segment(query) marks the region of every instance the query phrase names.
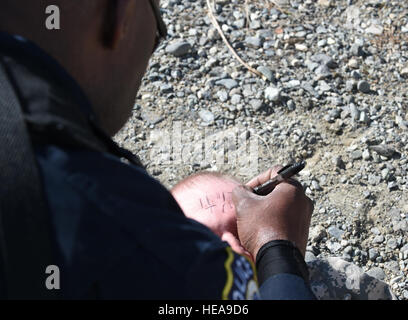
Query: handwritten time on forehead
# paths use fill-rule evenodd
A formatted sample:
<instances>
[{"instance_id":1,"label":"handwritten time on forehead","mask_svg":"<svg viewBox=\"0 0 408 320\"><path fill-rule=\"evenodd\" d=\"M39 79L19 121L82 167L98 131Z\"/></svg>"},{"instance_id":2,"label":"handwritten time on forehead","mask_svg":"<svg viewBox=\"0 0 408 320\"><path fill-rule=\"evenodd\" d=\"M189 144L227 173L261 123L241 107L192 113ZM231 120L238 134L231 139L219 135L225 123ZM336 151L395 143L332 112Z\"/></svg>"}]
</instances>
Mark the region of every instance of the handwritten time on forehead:
<instances>
[{"instance_id":1,"label":"handwritten time on forehead","mask_svg":"<svg viewBox=\"0 0 408 320\"><path fill-rule=\"evenodd\" d=\"M207 194L203 197L199 198L200 206L203 209L207 210L209 209L213 213L213 209L220 208L222 212L227 212L225 211L234 209L234 207L232 201L232 192L219 192L211 194Z\"/></svg>"}]
</instances>

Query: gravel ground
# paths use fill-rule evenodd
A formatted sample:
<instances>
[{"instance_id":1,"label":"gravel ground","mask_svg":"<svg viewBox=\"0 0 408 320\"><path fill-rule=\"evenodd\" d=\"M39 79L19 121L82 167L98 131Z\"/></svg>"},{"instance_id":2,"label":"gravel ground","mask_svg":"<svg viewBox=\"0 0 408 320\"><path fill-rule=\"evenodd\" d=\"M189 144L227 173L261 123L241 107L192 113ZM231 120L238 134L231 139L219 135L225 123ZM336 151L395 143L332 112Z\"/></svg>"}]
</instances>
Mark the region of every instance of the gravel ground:
<instances>
[{"instance_id":1,"label":"gravel ground","mask_svg":"<svg viewBox=\"0 0 408 320\"><path fill-rule=\"evenodd\" d=\"M307 258L337 256L354 263L373 276L387 282L399 299L408 299L408 115L408 2L375 0L357 1L336 0L272 1L264 0L252 1L246 6L244 0L216 1L214 13L226 36L239 55L251 66L265 75L263 79L247 71L233 56L221 39L208 16L206 0L162 0L163 15L169 29L169 36L154 55L138 95L132 118L116 138L119 143L139 155L150 173L169 188L190 173L202 170L216 170L235 175L243 181L275 164L284 164L303 158L309 163L299 178L305 186L307 194L315 201ZM257 146L256 160L248 163L243 162L254 149L247 149L252 145Z\"/></svg>"}]
</instances>

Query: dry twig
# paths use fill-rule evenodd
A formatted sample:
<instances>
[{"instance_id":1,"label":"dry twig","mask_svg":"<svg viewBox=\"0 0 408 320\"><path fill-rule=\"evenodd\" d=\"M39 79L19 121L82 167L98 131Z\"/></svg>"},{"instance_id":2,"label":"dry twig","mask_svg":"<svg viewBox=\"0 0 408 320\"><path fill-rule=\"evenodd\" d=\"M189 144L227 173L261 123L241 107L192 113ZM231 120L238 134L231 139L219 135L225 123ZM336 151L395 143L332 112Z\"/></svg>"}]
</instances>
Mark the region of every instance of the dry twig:
<instances>
[{"instance_id":1,"label":"dry twig","mask_svg":"<svg viewBox=\"0 0 408 320\"><path fill-rule=\"evenodd\" d=\"M209 11L209 15L213 24L217 30L223 40L229 49L238 61L246 68L251 72L256 75L260 77L265 81L267 81L267 78L261 73L255 69L251 67L244 61L242 59L237 53L234 48L233 48L224 34L219 24L214 15L212 6L213 4L211 0L207 0L208 9Z\"/></svg>"}]
</instances>

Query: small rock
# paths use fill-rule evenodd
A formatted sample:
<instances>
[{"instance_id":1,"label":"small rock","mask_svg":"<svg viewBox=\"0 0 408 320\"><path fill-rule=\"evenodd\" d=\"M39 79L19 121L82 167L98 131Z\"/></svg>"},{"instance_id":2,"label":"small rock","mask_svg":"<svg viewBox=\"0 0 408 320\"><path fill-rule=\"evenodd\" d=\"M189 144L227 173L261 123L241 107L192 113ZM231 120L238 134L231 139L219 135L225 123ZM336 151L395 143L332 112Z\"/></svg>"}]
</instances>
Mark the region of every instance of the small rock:
<instances>
[{"instance_id":1,"label":"small rock","mask_svg":"<svg viewBox=\"0 0 408 320\"><path fill-rule=\"evenodd\" d=\"M321 7L325 7L327 8L331 6L331 0L318 0L318 5L323 6Z\"/></svg>"},{"instance_id":2,"label":"small rock","mask_svg":"<svg viewBox=\"0 0 408 320\"><path fill-rule=\"evenodd\" d=\"M397 248L398 247L397 240L396 242L395 238L390 238L387 242L387 247L388 247L393 250Z\"/></svg>"},{"instance_id":3,"label":"small rock","mask_svg":"<svg viewBox=\"0 0 408 320\"><path fill-rule=\"evenodd\" d=\"M217 81L216 80L216 85L221 85L230 90L234 88L238 87L238 82L232 79L222 79Z\"/></svg>"},{"instance_id":4,"label":"small rock","mask_svg":"<svg viewBox=\"0 0 408 320\"><path fill-rule=\"evenodd\" d=\"M295 49L299 51L305 52L308 51L308 47L304 44L298 43L295 44Z\"/></svg>"},{"instance_id":5,"label":"small rock","mask_svg":"<svg viewBox=\"0 0 408 320\"><path fill-rule=\"evenodd\" d=\"M318 242L322 240L323 238L327 236L327 233L325 228L321 225L316 225L310 232L310 238L312 242Z\"/></svg>"},{"instance_id":6,"label":"small rock","mask_svg":"<svg viewBox=\"0 0 408 320\"><path fill-rule=\"evenodd\" d=\"M167 93L169 93L173 92L173 88L172 85L168 84L164 84L160 86L160 92L165 94Z\"/></svg>"},{"instance_id":7,"label":"small rock","mask_svg":"<svg viewBox=\"0 0 408 320\"><path fill-rule=\"evenodd\" d=\"M339 240L341 239L344 233L344 231L334 226L332 226L328 228L327 232L333 237Z\"/></svg>"},{"instance_id":8,"label":"small rock","mask_svg":"<svg viewBox=\"0 0 408 320\"><path fill-rule=\"evenodd\" d=\"M167 54L168 53L171 54L177 57L180 57L186 55L192 48L191 44L189 42L185 41L179 41L168 45L165 50Z\"/></svg>"},{"instance_id":9,"label":"small rock","mask_svg":"<svg viewBox=\"0 0 408 320\"><path fill-rule=\"evenodd\" d=\"M221 102L226 102L228 99L228 94L225 90L221 90L217 92L217 95Z\"/></svg>"},{"instance_id":10,"label":"small rock","mask_svg":"<svg viewBox=\"0 0 408 320\"><path fill-rule=\"evenodd\" d=\"M262 37L247 37L245 40L246 44L251 47L255 48L259 48L262 47L264 40Z\"/></svg>"},{"instance_id":11,"label":"small rock","mask_svg":"<svg viewBox=\"0 0 408 320\"><path fill-rule=\"evenodd\" d=\"M357 60L353 58L349 60L348 65L350 68L357 69L359 68L359 64Z\"/></svg>"},{"instance_id":12,"label":"small rock","mask_svg":"<svg viewBox=\"0 0 408 320\"><path fill-rule=\"evenodd\" d=\"M314 190L321 191L322 189L318 182L315 180L313 180L311 184L311 185L313 189Z\"/></svg>"},{"instance_id":13,"label":"small rock","mask_svg":"<svg viewBox=\"0 0 408 320\"><path fill-rule=\"evenodd\" d=\"M381 181L381 177L377 175L371 174L369 174L368 177L368 182L369 184L374 186L378 185Z\"/></svg>"},{"instance_id":14,"label":"small rock","mask_svg":"<svg viewBox=\"0 0 408 320\"><path fill-rule=\"evenodd\" d=\"M325 39L321 39L323 40L319 40L317 44L319 47L323 47L327 45L327 40Z\"/></svg>"},{"instance_id":15,"label":"small rock","mask_svg":"<svg viewBox=\"0 0 408 320\"><path fill-rule=\"evenodd\" d=\"M310 251L306 251L305 256L305 261L306 263L317 259L315 255L311 252Z\"/></svg>"},{"instance_id":16,"label":"small rock","mask_svg":"<svg viewBox=\"0 0 408 320\"><path fill-rule=\"evenodd\" d=\"M385 268L395 273L399 273L400 271L399 265L397 261L387 261L389 262L385 262L384 265Z\"/></svg>"},{"instance_id":17,"label":"small rock","mask_svg":"<svg viewBox=\"0 0 408 320\"><path fill-rule=\"evenodd\" d=\"M338 242L334 242L328 241L326 245L329 250L333 253L334 253L338 252L341 248L341 246Z\"/></svg>"},{"instance_id":18,"label":"small rock","mask_svg":"<svg viewBox=\"0 0 408 320\"><path fill-rule=\"evenodd\" d=\"M238 94L234 94L231 98L231 103L235 105L239 104L241 102L242 98L242 96Z\"/></svg>"},{"instance_id":19,"label":"small rock","mask_svg":"<svg viewBox=\"0 0 408 320\"><path fill-rule=\"evenodd\" d=\"M143 111L141 115L143 120L147 122L148 124L153 125L154 125L164 120L164 116L161 115L154 112L144 111Z\"/></svg>"},{"instance_id":20,"label":"small rock","mask_svg":"<svg viewBox=\"0 0 408 320\"><path fill-rule=\"evenodd\" d=\"M390 158L396 153L395 149L390 146L383 144L379 145L376 145L368 147L380 155L385 157Z\"/></svg>"},{"instance_id":21,"label":"small rock","mask_svg":"<svg viewBox=\"0 0 408 320\"><path fill-rule=\"evenodd\" d=\"M287 102L287 106L289 110L290 111L294 111L296 109L296 105L294 101L292 99Z\"/></svg>"},{"instance_id":22,"label":"small rock","mask_svg":"<svg viewBox=\"0 0 408 320\"><path fill-rule=\"evenodd\" d=\"M360 117L359 121L366 124L369 124L370 120L369 116L367 115L366 111L362 111L360 114Z\"/></svg>"},{"instance_id":23,"label":"small rock","mask_svg":"<svg viewBox=\"0 0 408 320\"><path fill-rule=\"evenodd\" d=\"M265 95L266 99L267 99L273 102L279 102L281 98L281 90L278 88L272 87L268 87L265 91Z\"/></svg>"},{"instance_id":24,"label":"small rock","mask_svg":"<svg viewBox=\"0 0 408 320\"><path fill-rule=\"evenodd\" d=\"M377 35L381 35L383 32L383 27L381 25L377 25L373 24L375 25L372 24L371 26L365 29L366 33Z\"/></svg>"},{"instance_id":25,"label":"small rock","mask_svg":"<svg viewBox=\"0 0 408 320\"><path fill-rule=\"evenodd\" d=\"M356 121L360 116L360 112L357 107L356 107L354 103L351 103L349 107L350 111L350 114L353 121Z\"/></svg>"},{"instance_id":26,"label":"small rock","mask_svg":"<svg viewBox=\"0 0 408 320\"><path fill-rule=\"evenodd\" d=\"M357 85L357 88L360 92L365 93L369 93L371 92L370 88L370 84L366 81L364 80L360 80Z\"/></svg>"},{"instance_id":27,"label":"small rock","mask_svg":"<svg viewBox=\"0 0 408 320\"><path fill-rule=\"evenodd\" d=\"M214 122L214 118L215 118L213 113L207 110L200 110L199 113L200 118L206 123L210 123L209 124Z\"/></svg>"},{"instance_id":28,"label":"small rock","mask_svg":"<svg viewBox=\"0 0 408 320\"><path fill-rule=\"evenodd\" d=\"M335 156L337 157L334 157L332 161L333 163L334 164L335 164L337 168L341 169L345 169L345 164L340 156Z\"/></svg>"},{"instance_id":29,"label":"small rock","mask_svg":"<svg viewBox=\"0 0 408 320\"><path fill-rule=\"evenodd\" d=\"M318 80L321 80L332 76L332 74L330 70L327 65L320 65L315 71Z\"/></svg>"},{"instance_id":30,"label":"small rock","mask_svg":"<svg viewBox=\"0 0 408 320\"><path fill-rule=\"evenodd\" d=\"M384 271L379 267L374 267L367 271L367 273L368 275L375 278L379 280L384 280L386 276Z\"/></svg>"},{"instance_id":31,"label":"small rock","mask_svg":"<svg viewBox=\"0 0 408 320\"><path fill-rule=\"evenodd\" d=\"M345 90L348 92L353 92L356 88L357 84L356 86L356 81L353 79L349 79L351 80L347 80L345 86Z\"/></svg>"},{"instance_id":32,"label":"small rock","mask_svg":"<svg viewBox=\"0 0 408 320\"><path fill-rule=\"evenodd\" d=\"M401 69L400 74L401 77L408 78L408 67L404 67L406 68Z\"/></svg>"},{"instance_id":33,"label":"small rock","mask_svg":"<svg viewBox=\"0 0 408 320\"><path fill-rule=\"evenodd\" d=\"M378 235L374 237L373 242L373 243L377 243L379 244L384 242L384 236L380 235Z\"/></svg>"},{"instance_id":34,"label":"small rock","mask_svg":"<svg viewBox=\"0 0 408 320\"><path fill-rule=\"evenodd\" d=\"M369 160L370 158L370 153L368 149L365 149L362 154L363 161L364 160Z\"/></svg>"},{"instance_id":35,"label":"small rock","mask_svg":"<svg viewBox=\"0 0 408 320\"><path fill-rule=\"evenodd\" d=\"M322 53L320 53L313 55L311 58L311 60L321 65L325 65L329 68L334 69L332 68L337 68L338 65L337 64L331 57L327 55Z\"/></svg>"},{"instance_id":36,"label":"small rock","mask_svg":"<svg viewBox=\"0 0 408 320\"><path fill-rule=\"evenodd\" d=\"M359 150L355 150L351 152L350 156L352 160L358 160L362 158L362 152Z\"/></svg>"},{"instance_id":37,"label":"small rock","mask_svg":"<svg viewBox=\"0 0 408 320\"><path fill-rule=\"evenodd\" d=\"M249 102L253 109L256 111L260 110L263 106L263 101L258 99L251 99L253 100L249 100L251 101Z\"/></svg>"},{"instance_id":38,"label":"small rock","mask_svg":"<svg viewBox=\"0 0 408 320\"><path fill-rule=\"evenodd\" d=\"M274 74L270 68L264 66L260 66L257 68L257 72L258 71L264 75L269 81L274 81Z\"/></svg>"},{"instance_id":39,"label":"small rock","mask_svg":"<svg viewBox=\"0 0 408 320\"><path fill-rule=\"evenodd\" d=\"M398 183L396 181L392 181L388 183L387 186L390 191L398 190Z\"/></svg>"},{"instance_id":40,"label":"small rock","mask_svg":"<svg viewBox=\"0 0 408 320\"><path fill-rule=\"evenodd\" d=\"M286 83L287 87L292 88L294 88L300 86L300 84L301 84L299 80L293 79L295 80L291 80Z\"/></svg>"},{"instance_id":41,"label":"small rock","mask_svg":"<svg viewBox=\"0 0 408 320\"><path fill-rule=\"evenodd\" d=\"M375 261L375 260L379 255L379 253L377 249L373 248L370 248L368 252L369 258L371 261Z\"/></svg>"},{"instance_id":42,"label":"small rock","mask_svg":"<svg viewBox=\"0 0 408 320\"><path fill-rule=\"evenodd\" d=\"M355 43L351 46L351 52L353 56L364 56L364 52L363 47L361 44Z\"/></svg>"},{"instance_id":43,"label":"small rock","mask_svg":"<svg viewBox=\"0 0 408 320\"><path fill-rule=\"evenodd\" d=\"M353 70L351 73L351 75L354 79L358 80L361 79L361 75L357 70Z\"/></svg>"}]
</instances>

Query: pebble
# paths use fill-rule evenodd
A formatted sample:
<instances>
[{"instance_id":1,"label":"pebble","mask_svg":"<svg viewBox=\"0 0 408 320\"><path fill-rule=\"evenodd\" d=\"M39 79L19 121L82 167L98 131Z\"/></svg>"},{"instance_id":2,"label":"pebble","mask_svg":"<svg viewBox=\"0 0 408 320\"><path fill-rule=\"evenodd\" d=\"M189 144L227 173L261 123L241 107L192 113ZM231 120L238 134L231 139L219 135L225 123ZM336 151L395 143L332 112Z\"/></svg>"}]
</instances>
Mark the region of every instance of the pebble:
<instances>
[{"instance_id":1,"label":"pebble","mask_svg":"<svg viewBox=\"0 0 408 320\"><path fill-rule=\"evenodd\" d=\"M373 243L375 243L379 244L384 242L384 236L380 235L378 235L373 238Z\"/></svg>"},{"instance_id":2,"label":"pebble","mask_svg":"<svg viewBox=\"0 0 408 320\"><path fill-rule=\"evenodd\" d=\"M351 75L354 79L358 80L361 79L361 75L357 70L353 70L351 73Z\"/></svg>"},{"instance_id":3,"label":"pebble","mask_svg":"<svg viewBox=\"0 0 408 320\"><path fill-rule=\"evenodd\" d=\"M274 87L267 87L265 91L265 98L269 100L270 101L275 102L279 102L281 99L281 95L282 91L278 88Z\"/></svg>"},{"instance_id":4,"label":"pebble","mask_svg":"<svg viewBox=\"0 0 408 320\"><path fill-rule=\"evenodd\" d=\"M388 247L393 250L397 248L398 246L397 242L395 238L390 238L387 242L387 247Z\"/></svg>"},{"instance_id":5,"label":"pebble","mask_svg":"<svg viewBox=\"0 0 408 320\"><path fill-rule=\"evenodd\" d=\"M234 94L231 98L231 103L235 105L239 104L241 102L242 98L242 96L238 94Z\"/></svg>"},{"instance_id":6,"label":"pebble","mask_svg":"<svg viewBox=\"0 0 408 320\"><path fill-rule=\"evenodd\" d=\"M249 47L258 48L262 47L264 40L262 37L247 37L245 40L245 42Z\"/></svg>"},{"instance_id":7,"label":"pebble","mask_svg":"<svg viewBox=\"0 0 408 320\"><path fill-rule=\"evenodd\" d=\"M357 60L358 59L351 58L353 59L350 59L347 65L351 68L356 69L360 68L359 67L359 64Z\"/></svg>"},{"instance_id":8,"label":"pebble","mask_svg":"<svg viewBox=\"0 0 408 320\"><path fill-rule=\"evenodd\" d=\"M363 46L361 44L355 43L351 46L351 48L350 50L352 55L355 56L359 57L360 56L364 56Z\"/></svg>"},{"instance_id":9,"label":"pebble","mask_svg":"<svg viewBox=\"0 0 408 320\"><path fill-rule=\"evenodd\" d=\"M369 93L371 92L370 85L367 81L363 80L360 80L357 85L357 88L360 92L365 93Z\"/></svg>"},{"instance_id":10,"label":"pebble","mask_svg":"<svg viewBox=\"0 0 408 320\"><path fill-rule=\"evenodd\" d=\"M287 103L288 110L290 111L294 111L296 109L296 105L294 101L293 100L289 100Z\"/></svg>"},{"instance_id":11,"label":"pebble","mask_svg":"<svg viewBox=\"0 0 408 320\"><path fill-rule=\"evenodd\" d=\"M370 122L370 118L367 113L366 111L361 111L359 121L363 123L368 124Z\"/></svg>"},{"instance_id":12,"label":"pebble","mask_svg":"<svg viewBox=\"0 0 408 320\"><path fill-rule=\"evenodd\" d=\"M392 181L387 184L387 188L391 191L397 190L398 188L398 183L396 181Z\"/></svg>"},{"instance_id":13,"label":"pebble","mask_svg":"<svg viewBox=\"0 0 408 320\"><path fill-rule=\"evenodd\" d=\"M364 160L370 160L371 156L370 157L370 153L368 149L365 149L362 154L363 161Z\"/></svg>"},{"instance_id":14,"label":"pebble","mask_svg":"<svg viewBox=\"0 0 408 320\"><path fill-rule=\"evenodd\" d=\"M360 112L354 103L351 103L349 107L352 120L354 121L360 117Z\"/></svg>"},{"instance_id":15,"label":"pebble","mask_svg":"<svg viewBox=\"0 0 408 320\"><path fill-rule=\"evenodd\" d=\"M355 150L351 152L350 156L352 160L358 160L362 158L362 152L359 150Z\"/></svg>"},{"instance_id":16,"label":"pebble","mask_svg":"<svg viewBox=\"0 0 408 320\"><path fill-rule=\"evenodd\" d=\"M258 99L251 99L253 100L249 100L251 101L249 102L253 109L256 111L260 110L263 106L263 101Z\"/></svg>"},{"instance_id":17,"label":"pebble","mask_svg":"<svg viewBox=\"0 0 408 320\"><path fill-rule=\"evenodd\" d=\"M368 275L375 278L380 280L384 280L386 276L385 272L379 267L374 267L367 271L367 273Z\"/></svg>"},{"instance_id":18,"label":"pebble","mask_svg":"<svg viewBox=\"0 0 408 320\"><path fill-rule=\"evenodd\" d=\"M312 241L313 242L318 242L322 240L323 238L327 236L327 234L326 230L323 226L319 225L318 225L310 230L310 238Z\"/></svg>"},{"instance_id":19,"label":"pebble","mask_svg":"<svg viewBox=\"0 0 408 320\"><path fill-rule=\"evenodd\" d=\"M160 92L164 94L173 92L173 88L172 85L168 84L164 84L160 86Z\"/></svg>"},{"instance_id":20,"label":"pebble","mask_svg":"<svg viewBox=\"0 0 408 320\"><path fill-rule=\"evenodd\" d=\"M215 118L213 113L207 110L200 110L199 113L200 118L206 123L213 123Z\"/></svg>"},{"instance_id":21,"label":"pebble","mask_svg":"<svg viewBox=\"0 0 408 320\"><path fill-rule=\"evenodd\" d=\"M180 57L185 55L190 52L190 51L192 48L191 44L189 42L183 41L177 41L177 42L170 44L165 48L166 53L174 55L176 57Z\"/></svg>"},{"instance_id":22,"label":"pebble","mask_svg":"<svg viewBox=\"0 0 408 320\"><path fill-rule=\"evenodd\" d=\"M404 78L408 78L408 67L404 67L406 68L401 69L400 74L400 76Z\"/></svg>"},{"instance_id":23,"label":"pebble","mask_svg":"<svg viewBox=\"0 0 408 320\"><path fill-rule=\"evenodd\" d=\"M369 148L374 151L378 154L385 157L390 158L394 155L396 151L395 150L393 147L383 144L382 145L378 145L370 146Z\"/></svg>"},{"instance_id":24,"label":"pebble","mask_svg":"<svg viewBox=\"0 0 408 320\"><path fill-rule=\"evenodd\" d=\"M328 228L327 232L333 237L339 240L341 240L342 237L344 233L344 231L334 226L332 226Z\"/></svg>"},{"instance_id":25,"label":"pebble","mask_svg":"<svg viewBox=\"0 0 408 320\"><path fill-rule=\"evenodd\" d=\"M369 34L380 35L383 33L383 27L379 25L369 25L371 26L367 28L366 27L365 32Z\"/></svg>"},{"instance_id":26,"label":"pebble","mask_svg":"<svg viewBox=\"0 0 408 320\"><path fill-rule=\"evenodd\" d=\"M221 90L217 92L217 95L221 102L226 102L228 99L228 94L225 90Z\"/></svg>"},{"instance_id":27,"label":"pebble","mask_svg":"<svg viewBox=\"0 0 408 320\"><path fill-rule=\"evenodd\" d=\"M295 49L299 51L305 52L309 49L308 48L305 44L296 43L295 45Z\"/></svg>"},{"instance_id":28,"label":"pebble","mask_svg":"<svg viewBox=\"0 0 408 320\"><path fill-rule=\"evenodd\" d=\"M257 69L257 71L261 72L269 81L273 81L275 80L273 71L269 68L264 66L259 66Z\"/></svg>"},{"instance_id":29,"label":"pebble","mask_svg":"<svg viewBox=\"0 0 408 320\"><path fill-rule=\"evenodd\" d=\"M334 59L327 55L322 53L318 53L320 54L316 54L311 57L311 60L319 64L320 65L324 65L328 67L329 68L337 68L337 64L334 60Z\"/></svg>"},{"instance_id":30,"label":"pebble","mask_svg":"<svg viewBox=\"0 0 408 320\"><path fill-rule=\"evenodd\" d=\"M340 156L335 156L332 161L333 163L334 164L335 164L337 168L341 169L345 169L345 164Z\"/></svg>"},{"instance_id":31,"label":"pebble","mask_svg":"<svg viewBox=\"0 0 408 320\"><path fill-rule=\"evenodd\" d=\"M322 189L318 182L315 180L313 180L311 184L313 190L321 191Z\"/></svg>"},{"instance_id":32,"label":"pebble","mask_svg":"<svg viewBox=\"0 0 408 320\"><path fill-rule=\"evenodd\" d=\"M216 81L216 83L214 84L224 86L226 88L230 90L234 88L238 87L238 82L236 80L230 79L223 79Z\"/></svg>"},{"instance_id":33,"label":"pebble","mask_svg":"<svg viewBox=\"0 0 408 320\"><path fill-rule=\"evenodd\" d=\"M306 251L305 256L305 262L307 263L311 261L313 261L317 259L315 255L311 252L310 251Z\"/></svg>"},{"instance_id":34,"label":"pebble","mask_svg":"<svg viewBox=\"0 0 408 320\"><path fill-rule=\"evenodd\" d=\"M369 248L368 255L370 260L375 261L375 260L379 255L379 253L377 249L373 248L371 248L370 250Z\"/></svg>"}]
</instances>

